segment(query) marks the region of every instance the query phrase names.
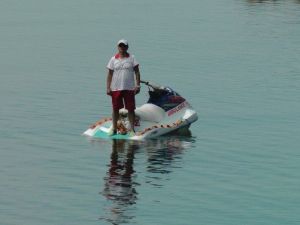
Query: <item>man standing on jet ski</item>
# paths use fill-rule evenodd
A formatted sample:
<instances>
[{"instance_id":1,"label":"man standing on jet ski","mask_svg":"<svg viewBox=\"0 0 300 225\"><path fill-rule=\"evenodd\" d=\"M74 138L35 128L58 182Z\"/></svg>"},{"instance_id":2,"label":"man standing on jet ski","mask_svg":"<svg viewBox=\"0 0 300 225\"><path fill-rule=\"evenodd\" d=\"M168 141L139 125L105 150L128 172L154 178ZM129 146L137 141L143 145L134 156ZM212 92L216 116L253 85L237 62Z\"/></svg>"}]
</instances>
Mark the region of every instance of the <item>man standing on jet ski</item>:
<instances>
[{"instance_id":1,"label":"man standing on jet ski","mask_svg":"<svg viewBox=\"0 0 300 225\"><path fill-rule=\"evenodd\" d=\"M124 107L125 102L125 107L128 111L128 119L132 129L128 132L130 136L134 136L134 124L135 116L134 112L135 108L135 94L138 94L140 91L140 76L139 65L134 56L127 52L129 46L127 40L123 39L117 42L118 52L116 55L111 58L107 66L108 70L107 81L107 95L110 95L112 98L112 108L113 106L112 120L113 124L108 134L109 136L116 134L117 130L117 122L119 118L119 110Z\"/></svg>"}]
</instances>

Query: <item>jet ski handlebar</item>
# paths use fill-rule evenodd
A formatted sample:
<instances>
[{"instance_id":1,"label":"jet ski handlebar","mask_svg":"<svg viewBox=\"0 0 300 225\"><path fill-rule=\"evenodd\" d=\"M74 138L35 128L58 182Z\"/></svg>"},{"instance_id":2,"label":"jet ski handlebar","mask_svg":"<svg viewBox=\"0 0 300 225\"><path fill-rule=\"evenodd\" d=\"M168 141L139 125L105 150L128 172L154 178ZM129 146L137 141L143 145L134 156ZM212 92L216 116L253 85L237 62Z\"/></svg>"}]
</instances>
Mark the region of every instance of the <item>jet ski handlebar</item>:
<instances>
[{"instance_id":1,"label":"jet ski handlebar","mask_svg":"<svg viewBox=\"0 0 300 225\"><path fill-rule=\"evenodd\" d=\"M163 90L166 89L162 86L159 86L151 83L147 81L143 81L141 80L140 82L154 89L155 90Z\"/></svg>"}]
</instances>

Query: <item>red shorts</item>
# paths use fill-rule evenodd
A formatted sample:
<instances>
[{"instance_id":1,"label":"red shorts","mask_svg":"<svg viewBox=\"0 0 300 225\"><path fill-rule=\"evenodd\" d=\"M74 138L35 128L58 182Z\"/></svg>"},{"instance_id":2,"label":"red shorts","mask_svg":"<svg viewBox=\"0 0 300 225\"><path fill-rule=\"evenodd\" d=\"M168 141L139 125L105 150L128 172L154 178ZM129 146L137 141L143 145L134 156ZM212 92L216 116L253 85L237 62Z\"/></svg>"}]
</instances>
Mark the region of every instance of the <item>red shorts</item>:
<instances>
[{"instance_id":1,"label":"red shorts","mask_svg":"<svg viewBox=\"0 0 300 225\"><path fill-rule=\"evenodd\" d=\"M132 90L123 90L119 91L111 91L113 110L118 110L124 107L124 103L125 104L125 108L129 111L134 111L135 107L135 92Z\"/></svg>"}]
</instances>

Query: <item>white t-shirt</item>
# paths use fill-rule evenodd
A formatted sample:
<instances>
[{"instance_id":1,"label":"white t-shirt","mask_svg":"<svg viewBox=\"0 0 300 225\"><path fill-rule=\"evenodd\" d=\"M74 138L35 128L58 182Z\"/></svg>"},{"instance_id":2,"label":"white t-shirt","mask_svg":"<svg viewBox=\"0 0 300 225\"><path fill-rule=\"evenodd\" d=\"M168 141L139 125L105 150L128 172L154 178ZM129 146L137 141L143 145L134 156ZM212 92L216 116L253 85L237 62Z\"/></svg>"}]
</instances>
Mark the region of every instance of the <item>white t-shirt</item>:
<instances>
[{"instance_id":1,"label":"white t-shirt","mask_svg":"<svg viewBox=\"0 0 300 225\"><path fill-rule=\"evenodd\" d=\"M107 66L108 69L113 70L113 74L112 78L111 87L110 87L112 91L123 90L134 90L135 86L135 84L134 67L139 65L134 56L134 55L127 54L129 55L125 58L121 58L119 54L117 54L111 58Z\"/></svg>"}]
</instances>

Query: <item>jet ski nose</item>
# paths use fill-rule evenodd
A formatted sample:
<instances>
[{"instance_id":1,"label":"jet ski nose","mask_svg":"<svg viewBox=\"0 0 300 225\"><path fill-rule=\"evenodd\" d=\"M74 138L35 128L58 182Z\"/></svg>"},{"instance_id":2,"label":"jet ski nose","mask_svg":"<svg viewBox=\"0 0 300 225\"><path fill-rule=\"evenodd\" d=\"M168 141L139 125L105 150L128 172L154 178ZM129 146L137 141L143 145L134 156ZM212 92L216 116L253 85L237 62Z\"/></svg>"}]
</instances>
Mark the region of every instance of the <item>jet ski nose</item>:
<instances>
[{"instance_id":1,"label":"jet ski nose","mask_svg":"<svg viewBox=\"0 0 300 225\"><path fill-rule=\"evenodd\" d=\"M182 118L185 120L188 120L189 122L193 122L197 120L198 118L197 114L194 110L190 109L186 109L186 110Z\"/></svg>"}]
</instances>

